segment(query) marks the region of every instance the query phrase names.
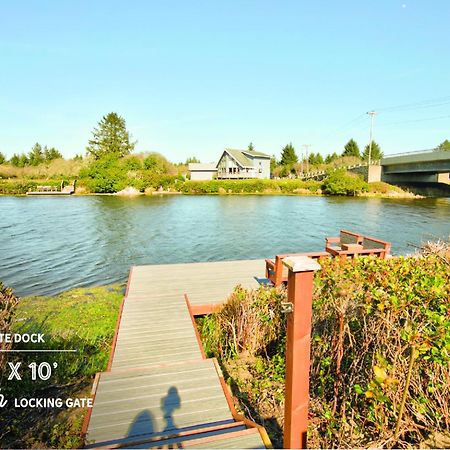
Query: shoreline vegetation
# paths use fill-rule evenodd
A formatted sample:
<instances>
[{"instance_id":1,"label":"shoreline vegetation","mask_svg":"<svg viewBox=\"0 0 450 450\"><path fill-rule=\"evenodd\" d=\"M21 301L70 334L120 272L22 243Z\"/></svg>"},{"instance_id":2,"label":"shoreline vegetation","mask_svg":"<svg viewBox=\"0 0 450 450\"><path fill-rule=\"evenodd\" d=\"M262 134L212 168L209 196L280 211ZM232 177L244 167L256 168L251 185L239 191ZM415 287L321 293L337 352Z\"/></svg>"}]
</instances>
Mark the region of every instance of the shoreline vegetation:
<instances>
[{"instance_id":1,"label":"shoreline vegetation","mask_svg":"<svg viewBox=\"0 0 450 450\"><path fill-rule=\"evenodd\" d=\"M409 198L414 199L423 197L407 191L399 187L382 182L365 183L359 176L346 172L343 168L332 172L323 181L284 178L276 179L209 180L205 181L193 181L185 178L182 173L169 175L165 174L157 174L141 169L130 178L130 173L119 170L116 174L106 173L92 173L87 162L74 166L66 172L67 162L56 160L48 167L36 167L36 171L18 170L11 170L10 166L0 164L0 195L9 196L15 196L26 195L28 191L36 190L38 186L43 185L58 188L63 180L67 183L77 179L75 196L100 195L120 195L124 196L169 194L198 195L280 195L325 196L334 195L364 197ZM61 163L61 171L50 170ZM43 177L46 172L48 177Z\"/></svg>"},{"instance_id":2,"label":"shoreline vegetation","mask_svg":"<svg viewBox=\"0 0 450 450\"><path fill-rule=\"evenodd\" d=\"M364 165L371 161L379 161L383 155L379 145L374 141L361 152L357 143L351 138L340 155L334 152L324 156L319 153L313 153L299 158L291 142L282 148L279 158L272 154L270 161L271 179L247 179L195 181L189 179L188 164L201 162L195 157L190 157L184 162L174 163L158 152L134 153L135 144L126 128L125 119L112 111L104 116L93 130L84 155L77 155L69 160L64 159L59 150L36 143L29 153L14 154L9 160L0 152L0 195L23 195L42 186L56 190L63 182L68 184L76 180L75 195L104 194L123 194L128 196L142 194L151 195L155 193L208 194L226 195L245 194L270 195L330 195L353 196L376 196L402 198L423 198L398 187L381 182L367 183L360 174L349 172L347 168ZM320 173L321 179L306 179L311 173ZM254 151L254 145L250 143L247 150Z\"/></svg>"},{"instance_id":3,"label":"shoreline vegetation","mask_svg":"<svg viewBox=\"0 0 450 450\"><path fill-rule=\"evenodd\" d=\"M51 381L43 382L32 381L28 372L23 377L19 384L6 379L5 371L0 370L1 393L7 398L79 398L90 397L93 379L96 373L106 370L118 315L124 291L124 285L115 284L107 286L74 289L52 297L33 296L20 299L14 311L9 311L10 331L14 333L43 333L47 349L57 349L78 350L74 352L9 354L8 362L22 361L22 366L27 366L31 361L40 363L44 361L57 364L57 368L53 370ZM2 409L0 416L0 448L80 448L82 444L82 424L87 410L83 408L49 408L21 409L12 407ZM21 344L14 344L14 350L40 348L38 344ZM4 308L6 289L0 289L0 309Z\"/></svg>"},{"instance_id":4,"label":"shoreline vegetation","mask_svg":"<svg viewBox=\"0 0 450 450\"><path fill-rule=\"evenodd\" d=\"M450 305L450 246L442 243L429 246L420 255L386 259L364 257L342 263L336 259L324 260L315 276L311 346L310 399L308 437L308 448L450 448L450 425L448 413L450 394L450 322L448 313ZM250 291L238 286L219 312L196 320L206 354L218 359L227 382L233 393L236 409L266 427L275 448L282 448L283 438L286 317L282 310L282 302L287 300L287 290L263 287Z\"/></svg>"},{"instance_id":5,"label":"shoreline vegetation","mask_svg":"<svg viewBox=\"0 0 450 450\"><path fill-rule=\"evenodd\" d=\"M448 313L450 305L450 248L448 243L439 242L423 245L420 255L383 259L367 257L349 260L343 265L334 259L324 261L321 270L316 273L313 313L311 388L309 444L311 448L350 447L447 447L450 443L450 425L446 411L449 396L450 324ZM48 348L79 349L76 353L22 356L20 361L47 361L59 363L50 385L24 379L19 386L6 380L4 372L0 371L1 393L7 397L89 397L95 373L106 370L117 319L124 291L123 284L74 289L52 297L24 297L16 304L11 291L0 285L0 305L7 314L8 329L17 333L44 333ZM196 319L205 352L218 358L239 410L266 427L274 444L280 447L282 440L284 381L285 315L280 307L287 293L284 289L263 288L249 292L238 286L218 313ZM0 418L0 446L6 448L78 448L82 443L82 426L86 409L37 409L32 411L11 408L2 410ZM399 406L405 391L407 395L405 410L399 413ZM14 344L14 349L32 349L34 344ZM408 386L408 367L413 354L414 363ZM11 354L9 361L15 360L15 354ZM398 422L400 432L394 434Z\"/></svg>"},{"instance_id":6,"label":"shoreline vegetation","mask_svg":"<svg viewBox=\"0 0 450 450\"><path fill-rule=\"evenodd\" d=\"M36 143L29 153L15 154L8 160L0 151L0 195L23 195L39 186L57 188L62 182L69 183L76 180L76 195L99 194L115 194L126 190L126 195L141 193L146 194L160 193L205 194L311 195L370 196L405 198L424 198L384 182L367 183L360 174L349 172L347 168L366 165L370 162L382 160L383 154L378 143L373 141L361 151L356 141L351 138L340 153L333 152L323 156L320 152L298 156L292 142L283 147L278 158L274 154L270 158L270 179L251 179L196 181L189 180L188 163L201 163L196 157L190 157L185 162L173 163L158 152L134 153L136 144L126 127L125 119L114 112L109 112L99 121L86 147L86 156L79 154L69 160L64 159L59 150ZM446 140L435 149L450 151L450 142ZM321 179L306 179L313 173L321 174ZM247 151L256 151L251 141Z\"/></svg>"}]
</instances>

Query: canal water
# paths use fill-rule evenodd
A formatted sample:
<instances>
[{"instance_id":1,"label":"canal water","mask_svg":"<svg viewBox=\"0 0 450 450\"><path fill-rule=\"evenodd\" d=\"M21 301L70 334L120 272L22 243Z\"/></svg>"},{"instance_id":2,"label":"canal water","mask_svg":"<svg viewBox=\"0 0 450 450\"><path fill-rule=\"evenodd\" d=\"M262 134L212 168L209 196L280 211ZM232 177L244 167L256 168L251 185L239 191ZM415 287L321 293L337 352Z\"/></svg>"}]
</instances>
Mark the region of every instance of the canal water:
<instances>
[{"instance_id":1,"label":"canal water","mask_svg":"<svg viewBox=\"0 0 450 450\"><path fill-rule=\"evenodd\" d=\"M277 253L324 250L324 237L337 235L340 229L347 229L391 241L395 255L412 253L422 241L450 236L450 198L411 200L286 196L253 196L160 196L129 198L110 196L64 197L0 197L0 281L13 288L18 295L53 294L75 287L105 284L126 280L131 265L263 258L272 257Z\"/></svg>"}]
</instances>

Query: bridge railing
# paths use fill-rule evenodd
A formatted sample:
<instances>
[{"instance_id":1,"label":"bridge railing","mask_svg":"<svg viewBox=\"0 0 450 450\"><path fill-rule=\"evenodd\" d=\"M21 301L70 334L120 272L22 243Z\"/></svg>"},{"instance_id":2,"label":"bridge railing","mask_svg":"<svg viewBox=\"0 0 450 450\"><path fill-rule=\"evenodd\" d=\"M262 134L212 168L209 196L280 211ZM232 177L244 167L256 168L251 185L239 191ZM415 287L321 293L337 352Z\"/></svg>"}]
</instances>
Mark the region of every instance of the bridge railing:
<instances>
[{"instance_id":1,"label":"bridge railing","mask_svg":"<svg viewBox=\"0 0 450 450\"><path fill-rule=\"evenodd\" d=\"M437 147L432 149L430 149L411 151L407 152L397 153L389 155L384 156L382 159L383 160L400 156L416 155L417 154L426 153L426 154L438 151Z\"/></svg>"}]
</instances>

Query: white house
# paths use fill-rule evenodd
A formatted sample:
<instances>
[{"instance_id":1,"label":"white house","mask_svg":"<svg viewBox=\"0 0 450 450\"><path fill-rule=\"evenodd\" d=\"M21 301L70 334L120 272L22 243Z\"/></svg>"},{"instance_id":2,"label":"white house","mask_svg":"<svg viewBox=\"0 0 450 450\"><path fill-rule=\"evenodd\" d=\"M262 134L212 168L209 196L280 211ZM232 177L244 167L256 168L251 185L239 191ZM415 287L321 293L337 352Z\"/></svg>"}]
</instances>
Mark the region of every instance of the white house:
<instances>
[{"instance_id":1,"label":"white house","mask_svg":"<svg viewBox=\"0 0 450 450\"><path fill-rule=\"evenodd\" d=\"M206 180L210 180L214 178L217 172L217 169L215 164L192 163L188 163L188 170L190 174L190 179L195 181Z\"/></svg>"},{"instance_id":2,"label":"white house","mask_svg":"<svg viewBox=\"0 0 450 450\"><path fill-rule=\"evenodd\" d=\"M247 150L225 149L217 165L217 178L222 179L264 178L270 178L270 156L263 153L251 150Z\"/></svg>"}]
</instances>

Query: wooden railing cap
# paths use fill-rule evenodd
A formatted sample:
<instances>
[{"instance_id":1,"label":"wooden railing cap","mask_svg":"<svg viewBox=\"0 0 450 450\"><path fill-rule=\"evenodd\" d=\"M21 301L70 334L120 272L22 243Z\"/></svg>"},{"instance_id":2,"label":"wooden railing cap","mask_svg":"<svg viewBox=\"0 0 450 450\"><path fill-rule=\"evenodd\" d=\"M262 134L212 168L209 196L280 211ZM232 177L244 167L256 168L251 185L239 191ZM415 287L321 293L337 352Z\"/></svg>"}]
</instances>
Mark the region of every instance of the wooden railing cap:
<instances>
[{"instance_id":1,"label":"wooden railing cap","mask_svg":"<svg viewBox=\"0 0 450 450\"><path fill-rule=\"evenodd\" d=\"M290 257L283 258L283 264L291 271L295 273L300 272L313 271L320 270L321 266L317 261L307 256L294 256Z\"/></svg>"}]
</instances>

